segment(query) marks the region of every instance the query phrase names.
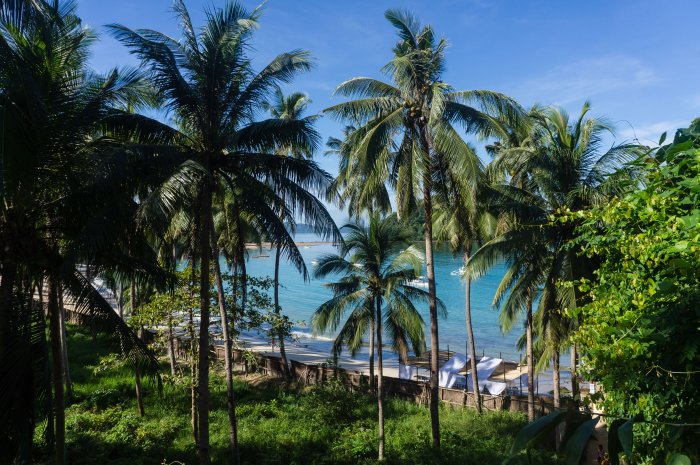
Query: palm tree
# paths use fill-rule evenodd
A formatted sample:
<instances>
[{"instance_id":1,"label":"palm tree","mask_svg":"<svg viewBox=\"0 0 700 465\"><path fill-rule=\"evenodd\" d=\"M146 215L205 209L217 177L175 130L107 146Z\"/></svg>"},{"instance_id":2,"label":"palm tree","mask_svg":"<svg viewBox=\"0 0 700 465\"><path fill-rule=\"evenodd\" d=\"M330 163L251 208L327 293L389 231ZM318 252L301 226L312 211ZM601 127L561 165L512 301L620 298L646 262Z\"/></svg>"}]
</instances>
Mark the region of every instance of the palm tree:
<instances>
[{"instance_id":1,"label":"palm tree","mask_svg":"<svg viewBox=\"0 0 700 465\"><path fill-rule=\"evenodd\" d=\"M349 125L343 129L343 139L329 137L325 154L338 156L338 174L334 182L334 188L340 192L339 203L341 207L347 206L348 215L352 218L359 219L365 212L374 213L389 213L392 209L389 190L385 178L381 178L375 174L358 172L357 167L350 165L357 160L352 156L353 148L350 135L356 131L355 126ZM370 388L374 390L375 379L374 370L375 348L375 340L374 319L369 318L369 364Z\"/></svg>"},{"instance_id":2,"label":"palm tree","mask_svg":"<svg viewBox=\"0 0 700 465\"><path fill-rule=\"evenodd\" d=\"M283 223L298 216L324 234L339 235L324 205L308 191L324 191L332 179L312 162L274 154L274 150L282 146L316 147L319 138L308 120L256 119L257 112L277 86L288 82L300 72L310 70L309 53L298 51L280 54L259 72L254 72L248 53L253 30L257 25L260 9L248 13L238 2L228 2L221 8L205 10L205 26L196 34L184 2L177 0L174 6L183 37L179 42L162 33L151 30L132 30L122 25L110 25L111 30L143 63L158 94L163 96L166 108L172 112L179 129L153 121L149 122L151 128L174 133L173 141L181 153L163 161L161 183L150 192L142 208L143 216L160 217L174 214L186 198L195 206L198 246L200 311L198 387L199 463L210 463L209 436L209 289L209 274L211 254L212 200L224 186L236 195L237 205L249 211L259 229L269 231L289 259L306 277L307 273L302 257ZM237 457L237 444L231 443L233 455ZM236 429L230 412L230 429Z\"/></svg>"},{"instance_id":3,"label":"palm tree","mask_svg":"<svg viewBox=\"0 0 700 465\"><path fill-rule=\"evenodd\" d=\"M338 355L346 345L353 355L359 350L369 325L373 321L376 328L378 374L377 391L379 434L379 446L378 457L380 461L384 459L385 440L384 435L383 342L384 331L389 335L393 348L405 362L410 347L416 355L422 353L425 345L424 322L414 305L414 301L428 302L430 296L426 291L410 286L407 282L415 278L421 271L422 256L414 247L407 247L411 235L391 216L381 219L377 213L370 215L368 227L354 224L344 226L348 233L340 255L328 255L320 258L314 274L318 278L334 274L342 274L340 281L327 284L335 295L317 309L312 318L312 326L315 332L336 331L346 313L350 313L335 339L333 347L334 355Z\"/></svg>"},{"instance_id":4,"label":"palm tree","mask_svg":"<svg viewBox=\"0 0 700 465\"><path fill-rule=\"evenodd\" d=\"M334 186L340 193L339 206L343 207L347 206L347 212L351 218L360 218L364 212L370 212L388 213L392 211L391 198L385 176L381 176L381 171L366 173L362 172L357 165L357 160L353 155L353 134L358 129L352 125L348 125L343 130L343 140L330 136L326 143L327 149L325 155L334 155L338 157L338 174L335 179Z\"/></svg>"},{"instance_id":5,"label":"palm tree","mask_svg":"<svg viewBox=\"0 0 700 465\"><path fill-rule=\"evenodd\" d=\"M474 267L481 267L499 257L505 257L509 267L494 297L494 304L501 306L501 326L504 331L508 331L524 309L526 313L529 389L533 374L532 328L533 324L532 304L540 291L538 309L538 334L543 338L546 357L554 363L554 405L559 406L559 355L573 322L565 322L564 310L580 304L574 289L559 285L559 281L573 281L590 273L592 265L586 258L580 257L570 243L575 237L575 224L552 221L552 217L589 208L606 201L630 183L624 182L623 164L642 153L637 145L616 145L602 153L603 136L613 130L604 120L587 117L591 105L585 103L578 118L571 122L565 110L557 108L537 109L530 114L534 122L531 135L520 146L506 147L500 150L495 161L510 172L511 184L493 188L498 192L494 206L502 216L502 228L498 236L483 246L473 257Z\"/></svg>"},{"instance_id":6,"label":"palm tree","mask_svg":"<svg viewBox=\"0 0 700 465\"><path fill-rule=\"evenodd\" d=\"M439 171L442 175L438 180L443 185L435 199L436 209L434 220L434 228L437 240L448 243L452 250L463 254L464 266L466 270L471 254L475 248L485 242L486 238L490 235L493 224L493 217L484 209L484 205L480 203L478 197L480 184L484 182L481 164L476 154L472 149L469 163L480 168L476 171L470 168L462 171L455 165L442 167ZM472 276L468 271L462 274L465 282L465 318L470 355L470 365L472 376L472 385L478 413L482 412L481 400L476 367L476 354L471 315L471 298Z\"/></svg>"},{"instance_id":7,"label":"palm tree","mask_svg":"<svg viewBox=\"0 0 700 465\"><path fill-rule=\"evenodd\" d=\"M445 66L444 54L447 44L445 40L437 40L431 26L421 27L416 19L408 12L389 9L384 15L398 31L399 41L394 48L394 57L382 70L393 79L391 84L374 79L362 77L354 78L341 84L336 90L337 94L356 99L327 108L326 112L359 126L347 141L352 148L351 176L372 177L383 180L389 179L396 194L396 204L399 215L403 217L416 208L421 198L425 217L424 236L427 274L430 300L431 356L430 404L433 445L438 448L440 442L438 400L438 355L439 351L437 301L434 270L433 237L433 194L440 186L432 182L438 166L451 164L466 158L467 146L453 125L485 135L491 134L491 118L469 104L491 113L516 113L520 111L515 102L501 94L488 91L456 91L440 79Z\"/></svg>"},{"instance_id":8,"label":"palm tree","mask_svg":"<svg viewBox=\"0 0 700 465\"><path fill-rule=\"evenodd\" d=\"M92 32L81 24L74 3L34 1L30 2L4 2L0 8L0 114L3 131L0 141L0 187L0 243L5 244L0 255L0 415L0 462L29 461L34 423L46 418L55 440L55 463L64 464L64 364L67 358L61 339L64 322L60 303L64 295L74 303L74 312L97 329L117 334L120 348L145 372L157 374L157 361L78 269L80 263L99 271L107 268L125 273L145 274L151 263L131 268L136 260L127 246L124 233L133 219L133 196L111 178L107 161L119 150L102 131L124 101L140 101L142 82L136 72L115 70L103 76L94 74L87 66L88 49L93 40ZM44 309L34 304L34 291L36 287L47 290L46 308L49 319L51 378L42 376L48 371L49 352L43 352L46 347ZM133 246L145 244L142 234L134 242ZM53 398L53 406L43 400Z\"/></svg>"},{"instance_id":9,"label":"palm tree","mask_svg":"<svg viewBox=\"0 0 700 465\"><path fill-rule=\"evenodd\" d=\"M273 118L291 120L300 120L308 105L311 101L306 94L299 92L295 92L289 95L285 95L279 87L275 92L273 100L263 105L263 108L268 110ZM282 146L277 149L277 153L283 156L290 156L296 158L303 158L310 159L313 155L313 147L297 145ZM278 318L281 313L281 308L279 302L279 269L281 254L281 248L277 245L275 256L275 265L273 283L273 298L274 312ZM286 355L285 344L284 340L285 336L284 331L280 330L277 335L279 347L285 378L289 381L291 377L289 365ZM302 118L312 123L317 117L315 116L309 116Z\"/></svg>"}]
</instances>

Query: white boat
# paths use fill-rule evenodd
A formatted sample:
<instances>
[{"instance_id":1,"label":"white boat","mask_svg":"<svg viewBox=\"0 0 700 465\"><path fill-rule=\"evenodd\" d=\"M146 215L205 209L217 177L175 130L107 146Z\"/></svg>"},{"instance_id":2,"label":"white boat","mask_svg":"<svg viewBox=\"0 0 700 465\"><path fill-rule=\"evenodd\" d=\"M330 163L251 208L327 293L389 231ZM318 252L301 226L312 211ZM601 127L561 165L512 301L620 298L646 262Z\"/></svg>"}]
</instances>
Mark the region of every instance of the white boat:
<instances>
[{"instance_id":1,"label":"white boat","mask_svg":"<svg viewBox=\"0 0 700 465\"><path fill-rule=\"evenodd\" d=\"M465 274L466 270L467 269L463 266L456 270L453 270L450 274L453 276L461 276Z\"/></svg>"},{"instance_id":2,"label":"white boat","mask_svg":"<svg viewBox=\"0 0 700 465\"><path fill-rule=\"evenodd\" d=\"M319 263L319 261L317 260L312 260L311 263L313 266L317 266Z\"/></svg>"},{"instance_id":3,"label":"white boat","mask_svg":"<svg viewBox=\"0 0 700 465\"><path fill-rule=\"evenodd\" d=\"M404 284L414 287L425 288L429 287L427 278L423 276L420 276L416 278L411 280L407 280Z\"/></svg>"}]
</instances>

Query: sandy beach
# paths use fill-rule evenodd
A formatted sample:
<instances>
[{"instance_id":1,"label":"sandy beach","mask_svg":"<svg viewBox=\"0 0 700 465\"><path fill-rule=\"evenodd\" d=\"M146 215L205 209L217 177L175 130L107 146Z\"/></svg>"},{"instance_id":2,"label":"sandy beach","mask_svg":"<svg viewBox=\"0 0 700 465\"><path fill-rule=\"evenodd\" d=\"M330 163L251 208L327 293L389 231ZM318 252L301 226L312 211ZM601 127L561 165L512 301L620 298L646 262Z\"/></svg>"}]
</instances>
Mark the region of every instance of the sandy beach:
<instances>
[{"instance_id":1,"label":"sandy beach","mask_svg":"<svg viewBox=\"0 0 700 465\"><path fill-rule=\"evenodd\" d=\"M317 364L328 363L331 356L329 352L323 352L311 347L303 339L296 341L285 341L285 347L288 359L297 361L306 364ZM238 340L238 347L248 349L269 356L280 357L278 344L273 351L269 340L264 340L264 336L241 335ZM344 352L338 359L338 365L343 369L364 374L369 374L369 361L366 356L353 358ZM551 370L547 370L536 377L536 390L539 395L549 395L553 388L553 374ZM384 370L384 377L399 378L399 371L398 360L390 350L385 349ZM516 365L515 369L511 366L507 376L509 385L513 387L522 387L517 380L518 373L525 373L527 368L510 362L506 365ZM571 384L569 372L562 366L560 386L570 390ZM428 369L417 367L417 375L428 378L430 374ZM500 382L503 370L499 368L491 379Z\"/></svg>"},{"instance_id":2,"label":"sandy beach","mask_svg":"<svg viewBox=\"0 0 700 465\"><path fill-rule=\"evenodd\" d=\"M328 363L331 358L330 354L310 348L301 340L297 341L285 341L285 347L288 359L297 361L306 364L317 364ZM259 353L269 356L280 357L279 350L279 346L275 344L275 349L273 352L270 342L263 340L262 336L258 337L240 336L238 342L238 346ZM351 358L348 354L344 354L339 357L338 362L339 366L346 370L365 374L369 374L369 362L367 358ZM384 363L384 376L399 378L399 372L398 361L395 359L387 359Z\"/></svg>"},{"instance_id":3,"label":"sandy beach","mask_svg":"<svg viewBox=\"0 0 700 465\"><path fill-rule=\"evenodd\" d=\"M336 243L329 241L300 241L295 243L296 245L302 247L309 247L321 245L332 245ZM272 250L273 248L272 243L268 242L263 242L259 244L255 243L245 243L246 249L265 249Z\"/></svg>"}]
</instances>

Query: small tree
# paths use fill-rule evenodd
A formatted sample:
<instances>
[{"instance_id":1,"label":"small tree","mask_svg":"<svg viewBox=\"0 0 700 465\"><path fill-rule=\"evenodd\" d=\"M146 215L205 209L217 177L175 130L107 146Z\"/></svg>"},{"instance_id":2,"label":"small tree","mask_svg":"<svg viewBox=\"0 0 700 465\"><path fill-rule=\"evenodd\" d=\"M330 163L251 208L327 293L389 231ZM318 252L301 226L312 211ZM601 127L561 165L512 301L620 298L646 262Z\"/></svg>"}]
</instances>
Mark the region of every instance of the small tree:
<instances>
[{"instance_id":1,"label":"small tree","mask_svg":"<svg viewBox=\"0 0 700 465\"><path fill-rule=\"evenodd\" d=\"M344 226L349 232L342 250L342 255L330 255L320 258L315 273L316 278L340 273L340 281L327 284L335 296L323 304L313 313L312 326L316 332L335 331L345 315L349 313L333 344L333 353L337 356L345 345L354 353L359 349L371 321L375 322L378 360L378 377L377 390L379 433L379 461L384 459L384 442L383 346L382 342L385 331L403 362L410 347L417 355L423 352L425 343L424 322L414 305L414 300L428 302L430 293L407 284L421 272L422 254L412 247L407 248L409 233L399 225L393 215L381 220L378 214L372 214L367 227L353 224Z\"/></svg>"}]
</instances>

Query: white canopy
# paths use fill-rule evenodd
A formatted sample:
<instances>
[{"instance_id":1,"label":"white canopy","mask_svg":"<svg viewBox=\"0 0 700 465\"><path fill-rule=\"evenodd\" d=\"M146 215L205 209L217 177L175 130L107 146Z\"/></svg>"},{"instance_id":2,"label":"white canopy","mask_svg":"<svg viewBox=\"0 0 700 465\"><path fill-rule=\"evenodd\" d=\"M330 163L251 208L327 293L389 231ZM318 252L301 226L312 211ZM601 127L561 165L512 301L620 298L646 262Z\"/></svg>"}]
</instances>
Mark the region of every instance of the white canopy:
<instances>
[{"instance_id":1,"label":"white canopy","mask_svg":"<svg viewBox=\"0 0 700 465\"><path fill-rule=\"evenodd\" d=\"M487 381L497 367L501 364L503 360L499 358L487 357L486 356L481 358L476 367L479 390L482 391L486 387L488 388L489 383L494 383ZM472 387L472 379L470 373L467 378L467 386L468 388ZM505 383L500 383L503 384L502 388L498 393L502 392L505 388ZM492 386L494 390L500 389L500 386ZM490 389L489 390L490 393L496 395Z\"/></svg>"},{"instance_id":2,"label":"white canopy","mask_svg":"<svg viewBox=\"0 0 700 465\"><path fill-rule=\"evenodd\" d=\"M414 366L409 365L405 365L401 363L399 363L399 378L402 379L412 379L416 376L417 372L417 368Z\"/></svg>"},{"instance_id":3,"label":"white canopy","mask_svg":"<svg viewBox=\"0 0 700 465\"><path fill-rule=\"evenodd\" d=\"M442 387L451 388L455 383L458 374L465 366L468 360L467 356L456 352L453 357L442 366L439 371L439 386Z\"/></svg>"}]
</instances>

